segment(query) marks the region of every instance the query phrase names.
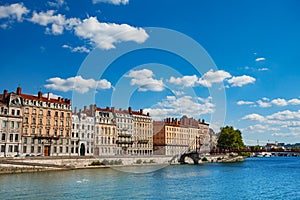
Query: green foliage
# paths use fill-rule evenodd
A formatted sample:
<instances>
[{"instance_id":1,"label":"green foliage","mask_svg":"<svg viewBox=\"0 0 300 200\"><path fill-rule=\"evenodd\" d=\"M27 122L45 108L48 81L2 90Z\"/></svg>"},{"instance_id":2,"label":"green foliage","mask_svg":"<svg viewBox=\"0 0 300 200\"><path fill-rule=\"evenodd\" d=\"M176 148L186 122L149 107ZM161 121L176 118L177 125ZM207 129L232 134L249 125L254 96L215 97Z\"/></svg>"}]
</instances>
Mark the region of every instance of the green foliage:
<instances>
[{"instance_id":1,"label":"green foliage","mask_svg":"<svg viewBox=\"0 0 300 200\"><path fill-rule=\"evenodd\" d=\"M91 164L91 166L98 166L103 164L99 161L93 161Z\"/></svg>"},{"instance_id":2,"label":"green foliage","mask_svg":"<svg viewBox=\"0 0 300 200\"><path fill-rule=\"evenodd\" d=\"M217 147L222 150L241 150L246 149L246 147L243 142L240 130L236 130L231 126L227 126L222 128L221 127L221 131L219 135Z\"/></svg>"},{"instance_id":3,"label":"green foliage","mask_svg":"<svg viewBox=\"0 0 300 200\"><path fill-rule=\"evenodd\" d=\"M209 160L205 157L203 157L202 160L203 162L207 162Z\"/></svg>"},{"instance_id":4,"label":"green foliage","mask_svg":"<svg viewBox=\"0 0 300 200\"><path fill-rule=\"evenodd\" d=\"M251 153L249 152L239 152L238 155L241 156L246 157L250 157L251 155Z\"/></svg>"},{"instance_id":5,"label":"green foliage","mask_svg":"<svg viewBox=\"0 0 300 200\"><path fill-rule=\"evenodd\" d=\"M155 163L155 161L154 160L150 160L149 164L150 163Z\"/></svg>"},{"instance_id":6,"label":"green foliage","mask_svg":"<svg viewBox=\"0 0 300 200\"><path fill-rule=\"evenodd\" d=\"M136 161L136 164L142 164L142 160L140 159Z\"/></svg>"},{"instance_id":7,"label":"green foliage","mask_svg":"<svg viewBox=\"0 0 300 200\"><path fill-rule=\"evenodd\" d=\"M107 160L105 158L102 162L101 161L102 165L109 165L111 163Z\"/></svg>"}]
</instances>

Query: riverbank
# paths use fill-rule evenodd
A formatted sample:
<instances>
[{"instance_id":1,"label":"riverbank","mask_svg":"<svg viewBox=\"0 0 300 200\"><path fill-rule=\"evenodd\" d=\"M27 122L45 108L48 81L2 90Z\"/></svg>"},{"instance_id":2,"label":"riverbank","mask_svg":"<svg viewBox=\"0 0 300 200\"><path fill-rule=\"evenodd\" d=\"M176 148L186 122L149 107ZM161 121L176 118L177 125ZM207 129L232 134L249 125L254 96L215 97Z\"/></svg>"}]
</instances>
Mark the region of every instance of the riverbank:
<instances>
[{"instance_id":1,"label":"riverbank","mask_svg":"<svg viewBox=\"0 0 300 200\"><path fill-rule=\"evenodd\" d=\"M113 168L120 169L126 167L137 167L141 166L146 167L155 167L160 168L167 165L172 164L179 164L176 159L171 156L140 156L136 157L132 156L123 156L117 157L118 156L114 157L50 157L36 157L14 158L0 158L0 174L8 174L51 171L66 170L84 169L105 168L111 167ZM240 162L244 160L244 158L240 156L230 155L208 155L203 157L199 160L199 164L210 162ZM185 163L193 164L193 162L187 158Z\"/></svg>"}]
</instances>

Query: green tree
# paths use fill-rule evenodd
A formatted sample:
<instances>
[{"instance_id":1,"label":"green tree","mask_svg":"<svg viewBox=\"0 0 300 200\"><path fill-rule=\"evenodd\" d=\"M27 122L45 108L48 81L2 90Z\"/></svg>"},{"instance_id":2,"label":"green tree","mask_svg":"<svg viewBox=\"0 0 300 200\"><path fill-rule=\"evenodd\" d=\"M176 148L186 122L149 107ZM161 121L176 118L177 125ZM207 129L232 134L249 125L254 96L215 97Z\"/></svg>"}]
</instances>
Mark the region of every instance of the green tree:
<instances>
[{"instance_id":1,"label":"green tree","mask_svg":"<svg viewBox=\"0 0 300 200\"><path fill-rule=\"evenodd\" d=\"M241 131L237 129L236 131L232 126L221 127L221 131L219 134L218 142L217 146L219 149L226 150L241 150L246 149L246 147L242 139Z\"/></svg>"}]
</instances>

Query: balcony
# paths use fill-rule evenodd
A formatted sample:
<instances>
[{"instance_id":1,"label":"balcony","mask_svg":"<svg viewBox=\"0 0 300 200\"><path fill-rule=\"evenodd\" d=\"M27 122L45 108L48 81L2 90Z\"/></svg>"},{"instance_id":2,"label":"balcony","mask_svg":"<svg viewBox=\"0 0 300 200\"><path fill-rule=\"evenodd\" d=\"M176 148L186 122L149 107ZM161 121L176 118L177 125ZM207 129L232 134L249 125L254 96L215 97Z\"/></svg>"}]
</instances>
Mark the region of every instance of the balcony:
<instances>
[{"instance_id":1,"label":"balcony","mask_svg":"<svg viewBox=\"0 0 300 200\"><path fill-rule=\"evenodd\" d=\"M148 144L149 140L147 139L140 139L139 141L138 139L138 144Z\"/></svg>"},{"instance_id":2,"label":"balcony","mask_svg":"<svg viewBox=\"0 0 300 200\"><path fill-rule=\"evenodd\" d=\"M120 133L119 132L118 137L129 138L133 135L129 133Z\"/></svg>"},{"instance_id":3,"label":"balcony","mask_svg":"<svg viewBox=\"0 0 300 200\"><path fill-rule=\"evenodd\" d=\"M128 141L116 140L116 144L127 144L132 145L133 143L133 141Z\"/></svg>"}]
</instances>

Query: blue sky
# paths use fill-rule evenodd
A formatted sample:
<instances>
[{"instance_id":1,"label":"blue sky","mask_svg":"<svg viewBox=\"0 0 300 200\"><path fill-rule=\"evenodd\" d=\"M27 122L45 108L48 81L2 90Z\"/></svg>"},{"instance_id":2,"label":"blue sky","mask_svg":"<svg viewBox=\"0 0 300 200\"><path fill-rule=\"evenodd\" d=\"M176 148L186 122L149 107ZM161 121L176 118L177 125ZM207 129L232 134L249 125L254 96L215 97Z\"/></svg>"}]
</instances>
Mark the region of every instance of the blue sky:
<instances>
[{"instance_id":1,"label":"blue sky","mask_svg":"<svg viewBox=\"0 0 300 200\"><path fill-rule=\"evenodd\" d=\"M84 104L95 103L101 107L112 106L125 108L130 105L135 109L145 108L156 119L164 117L178 117L184 114L196 118L202 118L211 123L215 131L222 125L231 125L242 130L244 141L248 144L275 142L295 143L300 141L300 93L298 89L300 82L299 56L300 36L300 24L299 1L262 1L258 0L234 1L210 1L196 0L192 1L166 0L82 0L74 1L60 0L38 1L0 1L1 75L0 82L3 90L15 91L18 86L22 87L24 93L36 94L39 90L72 99L74 104L80 107ZM198 52L189 45L192 40L204 48L196 63L203 63L196 67L187 57ZM165 43L177 51L179 55L165 50L144 48L149 44L159 46ZM157 30L148 27L164 28L168 32L151 43ZM132 47L138 49L123 55L117 53ZM177 33L185 37L181 40L174 39ZM103 68L105 61L112 62ZM115 54L120 56L109 60ZM182 46L182 53L178 47Z\"/></svg>"}]
</instances>

